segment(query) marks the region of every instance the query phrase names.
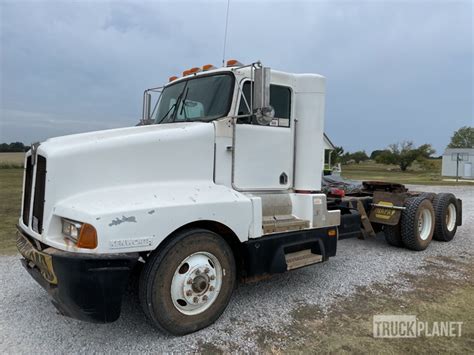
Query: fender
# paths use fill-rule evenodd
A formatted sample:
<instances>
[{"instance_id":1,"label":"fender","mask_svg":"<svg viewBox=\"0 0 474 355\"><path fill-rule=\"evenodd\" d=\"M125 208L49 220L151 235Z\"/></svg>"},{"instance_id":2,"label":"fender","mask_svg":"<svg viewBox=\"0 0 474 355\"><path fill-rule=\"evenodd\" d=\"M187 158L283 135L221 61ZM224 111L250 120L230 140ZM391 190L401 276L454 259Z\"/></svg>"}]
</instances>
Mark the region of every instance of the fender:
<instances>
[{"instance_id":1,"label":"fender","mask_svg":"<svg viewBox=\"0 0 474 355\"><path fill-rule=\"evenodd\" d=\"M206 181L197 181L193 183L168 183L140 184L90 191L59 202L53 209L53 214L47 222L46 243L61 250L92 253L119 253L138 252L154 250L170 233L186 224L201 220L208 220L218 222L229 227L242 242L247 241L253 223L252 202L248 197L229 188ZM66 240L61 233L61 217L91 224L96 228L98 236L98 246L94 251L78 249L73 243Z\"/></svg>"}]
</instances>

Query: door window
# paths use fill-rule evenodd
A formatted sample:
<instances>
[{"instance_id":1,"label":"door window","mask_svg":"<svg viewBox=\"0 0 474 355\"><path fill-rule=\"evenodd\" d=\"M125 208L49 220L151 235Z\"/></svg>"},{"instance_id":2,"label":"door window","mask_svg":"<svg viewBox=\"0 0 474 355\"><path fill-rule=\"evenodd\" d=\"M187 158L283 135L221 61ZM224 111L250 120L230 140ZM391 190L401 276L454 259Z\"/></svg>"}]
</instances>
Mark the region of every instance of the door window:
<instances>
[{"instance_id":1,"label":"door window","mask_svg":"<svg viewBox=\"0 0 474 355\"><path fill-rule=\"evenodd\" d=\"M270 85L270 105L275 109L275 124L273 122L269 125L283 127L289 127L290 123L291 107L291 90L289 87L278 85ZM239 106L238 115L250 115L249 109L250 103L250 81L246 81L243 85L242 89L243 95L241 98ZM243 118L238 120L238 123L243 123L252 124L249 118Z\"/></svg>"}]
</instances>

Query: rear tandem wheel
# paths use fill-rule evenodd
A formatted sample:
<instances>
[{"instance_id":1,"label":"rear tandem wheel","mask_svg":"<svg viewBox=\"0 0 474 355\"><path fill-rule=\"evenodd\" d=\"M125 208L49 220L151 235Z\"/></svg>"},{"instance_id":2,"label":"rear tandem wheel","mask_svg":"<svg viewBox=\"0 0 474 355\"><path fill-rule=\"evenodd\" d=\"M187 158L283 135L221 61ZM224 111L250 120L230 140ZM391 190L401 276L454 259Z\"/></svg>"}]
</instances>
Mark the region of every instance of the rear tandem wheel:
<instances>
[{"instance_id":1,"label":"rear tandem wheel","mask_svg":"<svg viewBox=\"0 0 474 355\"><path fill-rule=\"evenodd\" d=\"M383 232L384 230L385 239L389 245L391 245L397 247L404 247L401 235L400 226L399 224L396 225L384 225Z\"/></svg>"},{"instance_id":2,"label":"rear tandem wheel","mask_svg":"<svg viewBox=\"0 0 474 355\"><path fill-rule=\"evenodd\" d=\"M410 249L420 251L426 249L430 243L433 237L435 224L435 215L433 206L430 200L423 196L419 196L419 197L408 199L405 205L406 209L402 213L400 224L401 235L404 246Z\"/></svg>"},{"instance_id":3,"label":"rear tandem wheel","mask_svg":"<svg viewBox=\"0 0 474 355\"><path fill-rule=\"evenodd\" d=\"M454 195L449 193L439 193L433 200L433 204L435 215L435 229L433 239L439 241L443 241L448 242L452 240L457 230L458 222L458 212L457 201Z\"/></svg>"}]
</instances>

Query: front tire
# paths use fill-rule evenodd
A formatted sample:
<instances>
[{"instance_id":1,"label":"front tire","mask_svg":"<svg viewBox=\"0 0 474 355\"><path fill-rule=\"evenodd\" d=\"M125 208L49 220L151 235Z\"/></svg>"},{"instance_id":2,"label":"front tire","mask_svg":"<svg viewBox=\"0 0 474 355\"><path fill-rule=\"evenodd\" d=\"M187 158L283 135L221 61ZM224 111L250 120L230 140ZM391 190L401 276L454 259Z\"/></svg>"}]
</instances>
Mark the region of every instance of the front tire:
<instances>
[{"instance_id":1,"label":"front tire","mask_svg":"<svg viewBox=\"0 0 474 355\"><path fill-rule=\"evenodd\" d=\"M208 326L216 321L224 311L230 300L236 281L236 269L234 257L231 249L224 239L218 235L210 231L202 229L193 229L180 232L160 251L152 253L146 264L140 278L139 292L140 296L140 302L145 313L152 323L161 330L174 335L182 335L194 332Z\"/></svg>"}]
</instances>

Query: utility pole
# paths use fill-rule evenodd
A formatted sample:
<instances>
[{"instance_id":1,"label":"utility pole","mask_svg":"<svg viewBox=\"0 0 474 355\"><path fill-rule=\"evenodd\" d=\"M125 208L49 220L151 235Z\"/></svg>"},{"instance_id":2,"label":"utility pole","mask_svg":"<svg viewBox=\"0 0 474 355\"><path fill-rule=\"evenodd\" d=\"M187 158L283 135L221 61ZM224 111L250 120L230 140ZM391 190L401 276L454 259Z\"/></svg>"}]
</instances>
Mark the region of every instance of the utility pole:
<instances>
[{"instance_id":1,"label":"utility pole","mask_svg":"<svg viewBox=\"0 0 474 355\"><path fill-rule=\"evenodd\" d=\"M457 154L456 159L456 182L460 181L459 180L459 163L460 159L459 157L460 153L455 153Z\"/></svg>"}]
</instances>

